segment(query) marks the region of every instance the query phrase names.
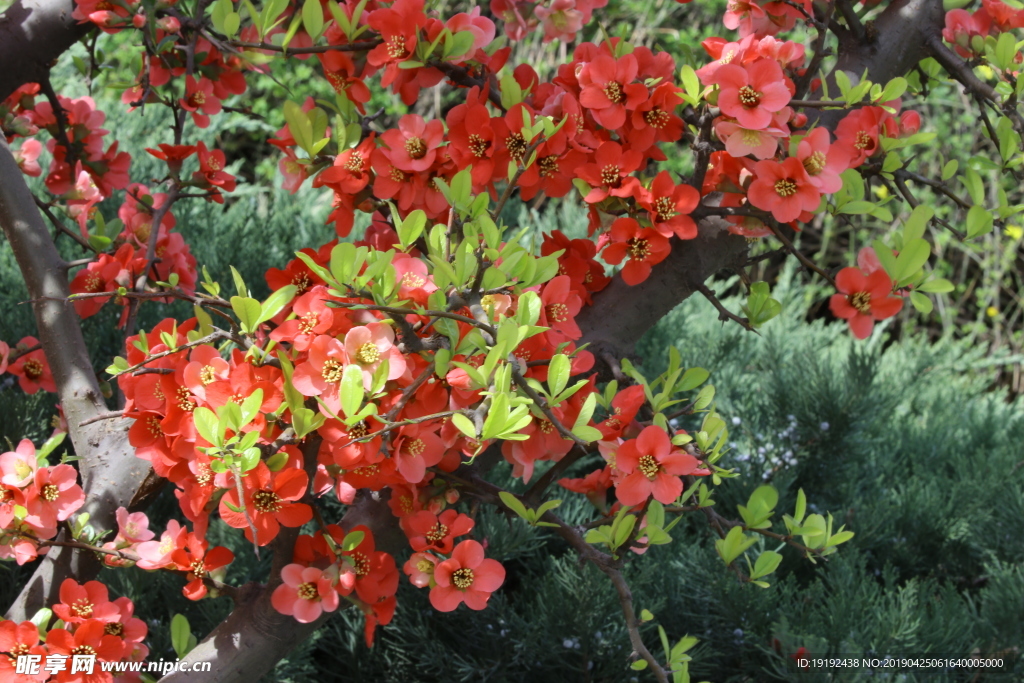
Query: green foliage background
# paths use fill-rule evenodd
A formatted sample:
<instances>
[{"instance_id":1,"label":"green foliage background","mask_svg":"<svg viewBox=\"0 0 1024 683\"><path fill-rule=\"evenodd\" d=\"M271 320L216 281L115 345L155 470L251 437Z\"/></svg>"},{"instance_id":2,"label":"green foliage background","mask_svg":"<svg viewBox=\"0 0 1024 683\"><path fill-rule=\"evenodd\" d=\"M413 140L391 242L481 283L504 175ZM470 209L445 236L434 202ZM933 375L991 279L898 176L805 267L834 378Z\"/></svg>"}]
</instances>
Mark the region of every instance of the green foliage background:
<instances>
[{"instance_id":1,"label":"green foliage background","mask_svg":"<svg viewBox=\"0 0 1024 683\"><path fill-rule=\"evenodd\" d=\"M722 325L706 301L687 300L646 337L637 352L646 372L658 374L669 343L678 346L686 363L711 369L721 412L731 423L733 453L726 458L746 475L724 485L717 497L721 512L730 516L760 482L769 481L781 490L780 510L792 509L796 491L803 487L814 511L830 511L858 535L828 562L813 565L788 553L768 590L739 585L715 555L712 534L700 516L677 527L673 545L653 549L627 567L638 608L650 609L672 638L696 635L694 681L828 680L959 681L970 677L953 673L851 673L837 679L798 670L789 655L804 646L812 655L864 655L1005 653L1009 660L1024 644L1024 410L1020 400L989 391L995 385L1019 391L1020 317L1020 237L995 233L978 246L957 246L945 235L931 235L948 262L942 274L961 282L957 294L918 325L907 314L868 344L853 343L843 326L819 319L826 293L769 261L764 267L785 310L759 337ZM546 534L486 511L479 516L477 536L505 561L509 579L485 612L436 613L423 592L403 583L395 622L380 631L373 651L362 645L362 616L345 611L265 679L271 681L625 681L636 675L626 668L629 647L618 605L607 580ZM228 265L235 265L260 297L266 268L283 265L294 250L331 240L329 197L306 187L293 196L281 190L275 155L265 141L283 122L265 98L303 98L314 69L308 61L286 75L295 92L271 84L236 102L262 119L237 114L216 118L202 139L227 151L232 171L247 180L224 206L181 202L175 208L179 228L214 278L229 282ZM597 13L610 33L686 55L717 28L724 3L619 0ZM103 581L136 601L138 614L149 620L153 657L170 657L169 617L184 612L200 637L231 608L227 598L191 603L181 596L178 576L134 570L104 572ZM135 178L157 178L164 169L142 149L167 140L167 123L154 107L142 115L125 113L114 88L132 57L115 39L100 42L107 69L91 86L116 138L133 153ZM951 87L937 85L922 117L939 132L945 148L921 150L920 162L935 171L945 158L992 154L966 104ZM9 379L0 381L0 438L45 440L54 410L53 395L24 396ZM849 263L858 248L890 227L858 222L817 225L802 237L828 267ZM0 247L0 339L12 342L35 332L26 293L9 248ZM508 207L508 222L582 234L586 215L573 201ZM115 310L106 310L83 324L98 371L121 349ZM267 570L235 532L214 523L210 539L236 551L229 581L258 580ZM530 38L517 45L514 60L549 68L567 48ZM0 564L0 601L7 604L33 568ZM66 59L58 68L57 91L74 96L87 95L89 85ZM176 500L167 491L148 512L156 529L176 513ZM187 308L143 307L143 328L170 314L187 317ZM370 110L383 106L392 119L403 112L392 96L377 91ZM568 500L561 509L573 522L588 519L584 501ZM431 115L451 102L427 96L418 107ZM1020 194L1012 179L991 172L986 179ZM1015 669L983 680L1022 680L1024 665ZM686 173L685 155L675 154L670 165L677 174ZM63 237L58 242L67 259L79 257ZM119 198L100 207L109 218L115 214ZM596 463L585 460L572 472L579 477ZM715 289L734 292L735 282L719 282ZM645 628L647 643L658 642L654 628ZM508 472L500 470L495 481L510 485Z\"/></svg>"}]
</instances>

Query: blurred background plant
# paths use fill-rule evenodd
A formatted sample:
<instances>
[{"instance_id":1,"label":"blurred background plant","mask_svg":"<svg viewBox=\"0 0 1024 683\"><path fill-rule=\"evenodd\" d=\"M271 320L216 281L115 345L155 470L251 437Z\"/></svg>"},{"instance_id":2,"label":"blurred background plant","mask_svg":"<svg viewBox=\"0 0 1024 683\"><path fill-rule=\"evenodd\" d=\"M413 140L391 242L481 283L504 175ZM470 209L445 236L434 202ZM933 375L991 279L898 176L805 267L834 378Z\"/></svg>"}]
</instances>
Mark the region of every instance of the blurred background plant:
<instances>
[{"instance_id":1,"label":"blurred background plant","mask_svg":"<svg viewBox=\"0 0 1024 683\"><path fill-rule=\"evenodd\" d=\"M636 355L646 371L657 374L668 344L679 347L685 364L711 369L722 414L732 420L732 464L746 475L723 486L717 504L729 515L764 480L781 490L780 509L790 509L800 487L821 508L840 512L857 537L827 563L786 560L769 590L740 585L722 568L703 517L675 529L677 543L649 550L655 560L630 569L638 607L650 610L675 640L687 633L701 638L691 670L696 681L825 680L822 674L798 669L792 656L801 648L814 655L964 654L1004 652L1015 660L1024 640L1024 470L1024 381L1023 228L1011 223L966 246L946 231L934 234L936 274L957 283L928 316L906 310L866 344L854 342L826 310L827 291L805 274L768 255L759 264L785 308L758 336L721 323L704 300L687 300L643 339ZM486 541L507 561L509 581L484 613L430 611L424 592L403 584L400 609L371 652L364 647L359 615L345 613L282 663L271 681L628 681L627 640L613 594L603 579L522 522L486 513L478 521ZM260 297L267 294L262 274L270 267L281 267L296 250L332 240L329 195L303 187L294 196L281 189L277 151L265 142L284 122L270 103L329 90L309 59L274 85L259 79L231 116L215 118L205 141L225 151L242 183L223 206L181 202L174 210L181 232L215 280L228 281L233 264ZM163 166L143 151L164 139L160 111L127 112L118 97L136 58L115 35L74 49L55 71L54 89L71 97L91 94L142 176L157 178ZM990 194L1006 191L1010 204L1022 203L1019 178L1004 170L958 87L932 81L922 129L938 133L934 145L918 147L917 172L937 178L953 157L977 170ZM703 62L702 38L728 34L719 24L725 1L679 4L672 0L611 0L591 41L608 34L670 51L680 64ZM171 657L170 615L184 613L200 636L228 613L227 600L186 601L174 576L137 571L108 573L103 579L136 601L137 613L150 620L153 655ZM899 215L888 225L870 217L825 215L800 234L803 249L830 270L854 263L859 249L900 229ZM45 441L56 411L52 394L24 395L9 379L0 385L0 439ZM11 343L35 332L27 295L9 247L0 248L0 338ZM584 235L585 210L571 198L563 202L508 203L506 223ZM83 324L98 372L124 343L113 323L118 312L109 307ZM572 47L530 36L516 44L510 61L550 72ZM210 540L233 548L239 557L230 577L258 580L267 569L218 522ZM963 225L962 211L926 186L914 186L917 198L955 226ZM392 95L377 91L368 107L387 127L406 110ZM0 598L6 605L32 568L0 564ZM415 105L426 113L444 112L455 100L440 86ZM146 328L167 314L189 317L190 309L143 307L140 326ZM176 508L167 489L148 513L159 528ZM879 203L892 196L892 187L869 181L865 198ZM906 681L966 680L955 673L908 674ZM734 277L713 283L720 295L739 294L742 285ZM79 70L93 59L104 68L94 81L83 79ZM583 500L561 507L571 520L585 520ZM842 680L896 680L882 672L860 672ZM984 680L1022 680L1024 665L1011 672ZM67 259L80 257L68 240L57 240ZM689 171L668 149L677 177ZM113 217L120 200L110 200L99 209ZM581 477L593 462L581 461L570 474ZM753 244L753 255L772 252L772 244ZM740 300L726 297L727 306L739 311Z\"/></svg>"}]
</instances>

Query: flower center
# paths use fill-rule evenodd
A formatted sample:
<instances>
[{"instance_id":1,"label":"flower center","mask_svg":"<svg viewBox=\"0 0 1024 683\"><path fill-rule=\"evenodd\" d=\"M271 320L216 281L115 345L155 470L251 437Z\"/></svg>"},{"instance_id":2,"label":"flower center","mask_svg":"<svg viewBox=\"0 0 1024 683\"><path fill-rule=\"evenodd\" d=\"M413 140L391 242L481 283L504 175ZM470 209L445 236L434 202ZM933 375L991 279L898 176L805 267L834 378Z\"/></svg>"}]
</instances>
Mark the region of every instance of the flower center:
<instances>
[{"instance_id":1,"label":"flower center","mask_svg":"<svg viewBox=\"0 0 1024 683\"><path fill-rule=\"evenodd\" d=\"M357 362L364 365L369 365L377 362L380 358L380 353L378 347L371 342L366 342L359 347L355 355Z\"/></svg>"},{"instance_id":2,"label":"flower center","mask_svg":"<svg viewBox=\"0 0 1024 683\"><path fill-rule=\"evenodd\" d=\"M620 83L613 81L609 81L605 86L603 90L606 96L612 104L616 104L621 102L625 99L622 86Z\"/></svg>"},{"instance_id":3,"label":"flower center","mask_svg":"<svg viewBox=\"0 0 1024 683\"><path fill-rule=\"evenodd\" d=\"M527 143L521 134L517 133L511 133L506 140L506 146L512 159L517 161L521 159L525 152L527 147Z\"/></svg>"},{"instance_id":4,"label":"flower center","mask_svg":"<svg viewBox=\"0 0 1024 683\"><path fill-rule=\"evenodd\" d=\"M70 651L71 655L79 655L92 656L96 655L96 650L91 646L83 644L75 647Z\"/></svg>"},{"instance_id":5,"label":"flower center","mask_svg":"<svg viewBox=\"0 0 1024 683\"><path fill-rule=\"evenodd\" d=\"M659 197L654 203L656 222L665 222L671 219L675 214L675 206L669 197Z\"/></svg>"},{"instance_id":6,"label":"flower center","mask_svg":"<svg viewBox=\"0 0 1024 683\"><path fill-rule=\"evenodd\" d=\"M275 513L281 508L281 499L275 492L267 490L259 490L253 496L253 504L257 512L264 513Z\"/></svg>"},{"instance_id":7,"label":"flower center","mask_svg":"<svg viewBox=\"0 0 1024 683\"><path fill-rule=\"evenodd\" d=\"M541 177L546 178L552 177L558 173L558 159L556 155L548 155L537 160L539 174Z\"/></svg>"},{"instance_id":8,"label":"flower center","mask_svg":"<svg viewBox=\"0 0 1024 683\"><path fill-rule=\"evenodd\" d=\"M51 502L55 501L59 497L60 491L56 485L48 483L41 488L40 495L44 500Z\"/></svg>"},{"instance_id":9,"label":"flower center","mask_svg":"<svg viewBox=\"0 0 1024 683\"><path fill-rule=\"evenodd\" d=\"M559 323L567 321L569 318L569 309L564 303L554 303L548 305L546 308L547 317L552 322Z\"/></svg>"},{"instance_id":10,"label":"flower center","mask_svg":"<svg viewBox=\"0 0 1024 683\"><path fill-rule=\"evenodd\" d=\"M738 98L741 104L748 108L753 108L759 106L762 94L756 91L750 85L745 85L738 90Z\"/></svg>"},{"instance_id":11,"label":"flower center","mask_svg":"<svg viewBox=\"0 0 1024 683\"><path fill-rule=\"evenodd\" d=\"M402 286L413 289L422 287L426 283L425 279L417 274L410 271L404 274L402 280Z\"/></svg>"},{"instance_id":12,"label":"flower center","mask_svg":"<svg viewBox=\"0 0 1024 683\"><path fill-rule=\"evenodd\" d=\"M873 149L874 143L870 135L865 131L858 131L854 146L858 149L862 150Z\"/></svg>"},{"instance_id":13,"label":"flower center","mask_svg":"<svg viewBox=\"0 0 1024 683\"><path fill-rule=\"evenodd\" d=\"M310 288L311 282L309 277L303 273L293 276L291 283L297 287L297 294L301 294L305 292Z\"/></svg>"},{"instance_id":14,"label":"flower center","mask_svg":"<svg viewBox=\"0 0 1024 683\"><path fill-rule=\"evenodd\" d=\"M318 314L314 312L310 312L300 318L299 329L304 334L311 334L319 322L318 318Z\"/></svg>"},{"instance_id":15,"label":"flower center","mask_svg":"<svg viewBox=\"0 0 1024 683\"><path fill-rule=\"evenodd\" d=\"M416 438L407 442L405 446L405 450L409 455L418 456L422 454L425 450L425 445L424 441L418 438Z\"/></svg>"},{"instance_id":16,"label":"flower center","mask_svg":"<svg viewBox=\"0 0 1024 683\"><path fill-rule=\"evenodd\" d=\"M416 568L418 572L425 573L430 573L434 565L428 560L422 559L417 562Z\"/></svg>"},{"instance_id":17,"label":"flower center","mask_svg":"<svg viewBox=\"0 0 1024 683\"><path fill-rule=\"evenodd\" d=\"M202 578L207 575L207 569L206 571L204 560L198 559L192 562L190 566L189 573L193 574L197 578Z\"/></svg>"},{"instance_id":18,"label":"flower center","mask_svg":"<svg viewBox=\"0 0 1024 683\"><path fill-rule=\"evenodd\" d=\"M345 164L345 168L352 173L356 173L362 170L364 163L363 155L356 151L352 151L349 156L348 160Z\"/></svg>"},{"instance_id":19,"label":"flower center","mask_svg":"<svg viewBox=\"0 0 1024 683\"><path fill-rule=\"evenodd\" d=\"M827 159L825 154L820 151L816 151L802 161L805 169L809 175L818 175L825 168Z\"/></svg>"},{"instance_id":20,"label":"flower center","mask_svg":"<svg viewBox=\"0 0 1024 683\"><path fill-rule=\"evenodd\" d=\"M436 523L426 535L426 539L432 543L436 543L443 540L449 534L449 529L444 525L440 523Z\"/></svg>"},{"instance_id":21,"label":"flower center","mask_svg":"<svg viewBox=\"0 0 1024 683\"><path fill-rule=\"evenodd\" d=\"M797 184L792 179L784 178L777 181L774 185L774 189L779 196L785 198L792 196L797 192Z\"/></svg>"},{"instance_id":22,"label":"flower center","mask_svg":"<svg viewBox=\"0 0 1024 683\"><path fill-rule=\"evenodd\" d=\"M350 439L360 439L368 436L369 430L365 422L366 421L360 421L348 429L348 432Z\"/></svg>"},{"instance_id":23,"label":"flower center","mask_svg":"<svg viewBox=\"0 0 1024 683\"><path fill-rule=\"evenodd\" d=\"M113 622L111 623L107 623L104 628L104 633L107 635L111 635L119 637L123 636L124 632L124 625L119 622Z\"/></svg>"},{"instance_id":24,"label":"flower center","mask_svg":"<svg viewBox=\"0 0 1024 683\"><path fill-rule=\"evenodd\" d=\"M618 187L621 183L621 171L619 165L608 164L601 170L601 180L603 185L611 187Z\"/></svg>"},{"instance_id":25,"label":"flower center","mask_svg":"<svg viewBox=\"0 0 1024 683\"><path fill-rule=\"evenodd\" d=\"M472 586L474 579L474 573L472 569L465 567L453 571L452 576L452 583L458 588L464 590Z\"/></svg>"},{"instance_id":26,"label":"flower center","mask_svg":"<svg viewBox=\"0 0 1024 683\"><path fill-rule=\"evenodd\" d=\"M299 597L305 600L315 600L318 596L318 589L317 585L311 582L306 582L299 585L297 591Z\"/></svg>"},{"instance_id":27,"label":"flower center","mask_svg":"<svg viewBox=\"0 0 1024 683\"><path fill-rule=\"evenodd\" d=\"M489 147L489 142L480 136L472 133L469 137L468 145L471 152L478 158L484 157Z\"/></svg>"},{"instance_id":28,"label":"flower center","mask_svg":"<svg viewBox=\"0 0 1024 683\"><path fill-rule=\"evenodd\" d=\"M70 605L70 612L77 617L87 619L92 617L94 605L85 598L81 598Z\"/></svg>"},{"instance_id":29,"label":"flower center","mask_svg":"<svg viewBox=\"0 0 1024 683\"><path fill-rule=\"evenodd\" d=\"M644 113L644 119L648 126L659 130L666 127L671 117L668 113L656 107Z\"/></svg>"},{"instance_id":30,"label":"flower center","mask_svg":"<svg viewBox=\"0 0 1024 683\"><path fill-rule=\"evenodd\" d=\"M155 438L162 437L164 433L159 418L152 415L146 420L146 425L151 435Z\"/></svg>"},{"instance_id":31,"label":"flower center","mask_svg":"<svg viewBox=\"0 0 1024 683\"><path fill-rule=\"evenodd\" d=\"M627 250L630 257L632 259L640 261L644 260L649 255L649 240L642 238L630 238L627 242Z\"/></svg>"},{"instance_id":32,"label":"flower center","mask_svg":"<svg viewBox=\"0 0 1024 683\"><path fill-rule=\"evenodd\" d=\"M649 455L644 455L639 458L638 467L641 473L649 479L652 480L658 475L660 468L656 460L653 456L648 454Z\"/></svg>"},{"instance_id":33,"label":"flower center","mask_svg":"<svg viewBox=\"0 0 1024 683\"><path fill-rule=\"evenodd\" d=\"M405 57L407 53L404 36L398 35L392 35L387 42L387 50L388 54L394 61Z\"/></svg>"},{"instance_id":34,"label":"flower center","mask_svg":"<svg viewBox=\"0 0 1024 683\"><path fill-rule=\"evenodd\" d=\"M216 371L214 367L206 364L200 371L199 376L200 380L204 386L210 384L216 380Z\"/></svg>"},{"instance_id":35,"label":"flower center","mask_svg":"<svg viewBox=\"0 0 1024 683\"><path fill-rule=\"evenodd\" d=\"M39 379L43 373L43 364L38 360L33 358L26 361L23 367L24 373L27 378L34 381Z\"/></svg>"},{"instance_id":36,"label":"flower center","mask_svg":"<svg viewBox=\"0 0 1024 683\"><path fill-rule=\"evenodd\" d=\"M364 554L360 552L353 552L348 556L353 565L354 571L357 576L364 576L368 574L370 570L370 562L368 557Z\"/></svg>"},{"instance_id":37,"label":"flower center","mask_svg":"<svg viewBox=\"0 0 1024 683\"><path fill-rule=\"evenodd\" d=\"M870 303L871 297L869 292L858 292L848 296L848 301L852 307L862 314L870 314Z\"/></svg>"},{"instance_id":38,"label":"flower center","mask_svg":"<svg viewBox=\"0 0 1024 683\"><path fill-rule=\"evenodd\" d=\"M410 138L406 140L405 148L410 158L418 160L426 156L427 150L427 145L421 138Z\"/></svg>"},{"instance_id":39,"label":"flower center","mask_svg":"<svg viewBox=\"0 0 1024 683\"><path fill-rule=\"evenodd\" d=\"M343 364L335 359L327 359L323 364L321 374L323 379L327 382L331 383L338 382L342 379L343 373Z\"/></svg>"}]
</instances>

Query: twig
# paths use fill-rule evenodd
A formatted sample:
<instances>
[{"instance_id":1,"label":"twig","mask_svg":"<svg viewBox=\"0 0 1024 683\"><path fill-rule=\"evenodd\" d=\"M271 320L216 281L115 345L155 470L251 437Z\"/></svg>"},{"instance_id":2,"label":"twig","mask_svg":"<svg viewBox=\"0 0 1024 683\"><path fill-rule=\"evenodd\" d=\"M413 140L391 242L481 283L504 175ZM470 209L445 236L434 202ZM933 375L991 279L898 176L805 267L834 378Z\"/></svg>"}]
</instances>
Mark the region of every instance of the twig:
<instances>
[{"instance_id":1,"label":"twig","mask_svg":"<svg viewBox=\"0 0 1024 683\"><path fill-rule=\"evenodd\" d=\"M237 48L261 50L297 55L302 54L317 54L335 51L350 52L369 51L381 44L382 40L352 43L343 45L330 45L317 47L297 48L287 48L267 43L258 43L239 41L225 41L224 44Z\"/></svg>"},{"instance_id":2,"label":"twig","mask_svg":"<svg viewBox=\"0 0 1024 683\"><path fill-rule=\"evenodd\" d=\"M727 309L720 301L712 290L703 283L697 284L697 290L719 311L719 320L724 321L731 320L749 331L757 333L757 331L751 324L748 318L738 316Z\"/></svg>"},{"instance_id":3,"label":"twig","mask_svg":"<svg viewBox=\"0 0 1024 683\"><path fill-rule=\"evenodd\" d=\"M54 226L59 231L75 240L79 245L92 252L95 251L84 237L80 233L76 233L65 226L52 212L49 205L33 194L33 198L37 206Z\"/></svg>"},{"instance_id":4,"label":"twig","mask_svg":"<svg viewBox=\"0 0 1024 683\"><path fill-rule=\"evenodd\" d=\"M834 0L835 4L844 18L849 29L852 32L857 43L863 42L865 35L865 30L852 6L848 0Z\"/></svg>"},{"instance_id":5,"label":"twig","mask_svg":"<svg viewBox=\"0 0 1024 683\"><path fill-rule=\"evenodd\" d=\"M837 288L836 284L834 279L798 250L796 249L791 240L783 234L779 227L774 222L769 220L764 222L775 235L783 244L790 253L794 254L801 263L807 268L816 273L830 283L833 288Z\"/></svg>"}]
</instances>

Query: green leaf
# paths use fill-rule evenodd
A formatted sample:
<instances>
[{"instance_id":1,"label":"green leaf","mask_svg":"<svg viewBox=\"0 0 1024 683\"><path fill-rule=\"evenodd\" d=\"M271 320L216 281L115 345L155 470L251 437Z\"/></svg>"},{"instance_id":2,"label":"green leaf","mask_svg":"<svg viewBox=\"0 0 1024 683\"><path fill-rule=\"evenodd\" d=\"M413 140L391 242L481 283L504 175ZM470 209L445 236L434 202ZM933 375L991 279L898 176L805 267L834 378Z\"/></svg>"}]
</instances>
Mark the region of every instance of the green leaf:
<instances>
[{"instance_id":1,"label":"green leaf","mask_svg":"<svg viewBox=\"0 0 1024 683\"><path fill-rule=\"evenodd\" d=\"M465 435L470 438L475 440L478 436L475 425L473 423L468 417L460 413L454 413L451 418L454 425Z\"/></svg>"},{"instance_id":2,"label":"green leaf","mask_svg":"<svg viewBox=\"0 0 1024 683\"><path fill-rule=\"evenodd\" d=\"M951 160L942 167L941 179L944 181L948 180L954 176L958 169L960 163L956 160Z\"/></svg>"},{"instance_id":3,"label":"green leaf","mask_svg":"<svg viewBox=\"0 0 1024 683\"><path fill-rule=\"evenodd\" d=\"M870 213L876 209L876 205L872 202L861 200L856 200L845 203L841 206L838 211L843 214L866 214Z\"/></svg>"},{"instance_id":4,"label":"green leaf","mask_svg":"<svg viewBox=\"0 0 1024 683\"><path fill-rule=\"evenodd\" d=\"M567 356L563 354L557 354L549 361L547 382L549 387L550 396L557 396L567 385L570 375L571 364Z\"/></svg>"},{"instance_id":5,"label":"green leaf","mask_svg":"<svg viewBox=\"0 0 1024 683\"><path fill-rule=\"evenodd\" d=\"M631 669L635 671L640 671L645 670L648 666L647 660L641 658L633 662L630 666Z\"/></svg>"},{"instance_id":6,"label":"green leaf","mask_svg":"<svg viewBox=\"0 0 1024 683\"><path fill-rule=\"evenodd\" d=\"M356 549L363 541L365 537L365 532L358 530L347 533L342 542L342 550L346 552L350 552Z\"/></svg>"},{"instance_id":7,"label":"green leaf","mask_svg":"<svg viewBox=\"0 0 1024 683\"><path fill-rule=\"evenodd\" d=\"M710 372L703 368L695 367L687 370L676 385L674 390L683 392L692 390L704 383L710 376Z\"/></svg>"},{"instance_id":8,"label":"green leaf","mask_svg":"<svg viewBox=\"0 0 1024 683\"><path fill-rule=\"evenodd\" d=\"M292 300L298 291L296 285L287 285L272 293L262 305L260 313L258 317L257 325L270 320L283 310Z\"/></svg>"},{"instance_id":9,"label":"green leaf","mask_svg":"<svg viewBox=\"0 0 1024 683\"><path fill-rule=\"evenodd\" d=\"M199 406L193 412L193 421L198 432L207 442L219 447L223 445L222 440L218 417L208 408L204 406Z\"/></svg>"},{"instance_id":10,"label":"green leaf","mask_svg":"<svg viewBox=\"0 0 1024 683\"><path fill-rule=\"evenodd\" d=\"M798 490L794 519L797 524L801 523L806 513L806 496L802 488Z\"/></svg>"},{"instance_id":11,"label":"green leaf","mask_svg":"<svg viewBox=\"0 0 1024 683\"><path fill-rule=\"evenodd\" d=\"M953 283L946 279L940 278L935 278L925 282L917 287L918 291L926 293L947 293L953 291L954 287Z\"/></svg>"},{"instance_id":12,"label":"green leaf","mask_svg":"<svg viewBox=\"0 0 1024 683\"><path fill-rule=\"evenodd\" d=\"M49 455L66 439L67 432L57 432L46 441L36 452L37 463L41 466L45 466Z\"/></svg>"},{"instance_id":13,"label":"green leaf","mask_svg":"<svg viewBox=\"0 0 1024 683\"><path fill-rule=\"evenodd\" d=\"M305 0L302 9L302 18L303 26L310 37L315 43L322 32L324 24L323 9L320 0Z\"/></svg>"},{"instance_id":14,"label":"green leaf","mask_svg":"<svg viewBox=\"0 0 1024 683\"><path fill-rule=\"evenodd\" d=\"M357 414L364 398L364 385L362 369L358 365L353 363L344 367L339 393L340 397L341 409L346 417L352 417Z\"/></svg>"},{"instance_id":15,"label":"green leaf","mask_svg":"<svg viewBox=\"0 0 1024 683\"><path fill-rule=\"evenodd\" d=\"M761 553L756 560L753 571L750 575L750 579L757 579L767 575L775 571L783 559L781 554L770 550Z\"/></svg>"},{"instance_id":16,"label":"green leaf","mask_svg":"<svg viewBox=\"0 0 1024 683\"><path fill-rule=\"evenodd\" d=\"M916 291L912 291L910 295L911 302L916 310L923 314L929 314L933 309L933 302L926 296Z\"/></svg>"},{"instance_id":17,"label":"green leaf","mask_svg":"<svg viewBox=\"0 0 1024 683\"><path fill-rule=\"evenodd\" d=\"M260 302L252 298L240 296L233 296L230 301L232 308L240 322L243 332L248 333L254 332L258 326L262 309Z\"/></svg>"},{"instance_id":18,"label":"green leaf","mask_svg":"<svg viewBox=\"0 0 1024 683\"><path fill-rule=\"evenodd\" d=\"M982 206L976 204L969 209L966 219L967 231L967 238L970 239L989 233L993 227L993 215Z\"/></svg>"},{"instance_id":19,"label":"green leaf","mask_svg":"<svg viewBox=\"0 0 1024 683\"><path fill-rule=\"evenodd\" d=\"M924 239L915 239L903 245L903 249L896 259L893 278L897 283L901 283L915 275L926 263L931 253L931 245Z\"/></svg>"},{"instance_id":20,"label":"green leaf","mask_svg":"<svg viewBox=\"0 0 1024 683\"><path fill-rule=\"evenodd\" d=\"M907 244L916 239L922 238L924 234L928 221L930 221L934 215L934 210L923 205L919 205L913 211L904 224L903 233L903 243Z\"/></svg>"},{"instance_id":21,"label":"green leaf","mask_svg":"<svg viewBox=\"0 0 1024 683\"><path fill-rule=\"evenodd\" d=\"M182 614L175 614L172 618L170 627L172 647L179 658L184 658L188 653L189 637L191 634L189 620Z\"/></svg>"},{"instance_id":22,"label":"green leaf","mask_svg":"<svg viewBox=\"0 0 1024 683\"><path fill-rule=\"evenodd\" d=\"M901 97L907 89L907 79L900 77L896 77L887 83L880 96L876 101L884 103Z\"/></svg>"},{"instance_id":23,"label":"green leaf","mask_svg":"<svg viewBox=\"0 0 1024 683\"><path fill-rule=\"evenodd\" d=\"M503 503L512 511L524 519L530 520L529 512L525 505L513 494L505 491L500 491L499 496Z\"/></svg>"}]
</instances>

